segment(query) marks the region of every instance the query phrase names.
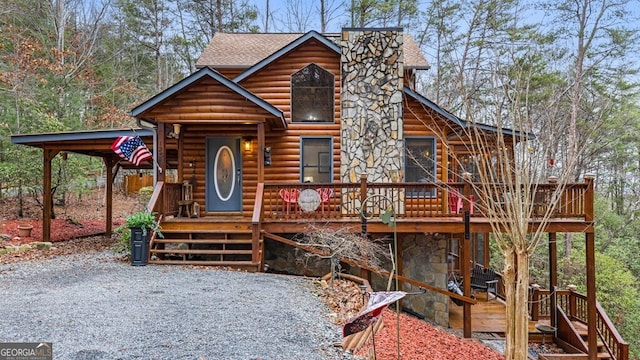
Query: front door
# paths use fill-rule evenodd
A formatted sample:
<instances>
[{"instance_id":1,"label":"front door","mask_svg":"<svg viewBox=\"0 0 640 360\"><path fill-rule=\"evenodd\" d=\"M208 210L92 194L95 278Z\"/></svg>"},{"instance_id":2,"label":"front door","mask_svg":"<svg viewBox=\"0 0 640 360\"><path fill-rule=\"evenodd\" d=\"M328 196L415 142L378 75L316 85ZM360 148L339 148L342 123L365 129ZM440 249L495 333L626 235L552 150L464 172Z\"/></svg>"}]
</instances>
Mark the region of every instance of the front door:
<instances>
[{"instance_id":1,"label":"front door","mask_svg":"<svg viewBox=\"0 0 640 360\"><path fill-rule=\"evenodd\" d=\"M206 161L207 165L206 178L206 208L208 212L238 212L242 210L242 173L240 151L240 137L211 137L207 139L207 146Z\"/></svg>"}]
</instances>

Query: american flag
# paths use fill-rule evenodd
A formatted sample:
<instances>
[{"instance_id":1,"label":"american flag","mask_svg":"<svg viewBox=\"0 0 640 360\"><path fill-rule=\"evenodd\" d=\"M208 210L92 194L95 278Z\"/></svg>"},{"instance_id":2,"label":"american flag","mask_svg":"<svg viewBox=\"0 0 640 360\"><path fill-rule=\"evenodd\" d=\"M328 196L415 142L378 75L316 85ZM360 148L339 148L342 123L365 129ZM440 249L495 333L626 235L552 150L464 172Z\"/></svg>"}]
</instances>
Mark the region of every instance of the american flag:
<instances>
[{"instance_id":1,"label":"american flag","mask_svg":"<svg viewBox=\"0 0 640 360\"><path fill-rule=\"evenodd\" d=\"M152 154L139 136L121 136L115 140L111 147L113 151L123 158L138 166L144 161L152 158Z\"/></svg>"}]
</instances>

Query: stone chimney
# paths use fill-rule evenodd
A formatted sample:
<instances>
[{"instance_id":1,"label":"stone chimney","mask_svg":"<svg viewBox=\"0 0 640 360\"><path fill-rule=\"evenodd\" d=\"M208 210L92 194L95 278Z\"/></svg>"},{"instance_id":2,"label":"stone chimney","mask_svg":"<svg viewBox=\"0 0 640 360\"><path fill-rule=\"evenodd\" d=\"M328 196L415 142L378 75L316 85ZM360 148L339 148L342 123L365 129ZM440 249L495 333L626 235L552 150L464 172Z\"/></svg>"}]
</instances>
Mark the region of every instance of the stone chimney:
<instances>
[{"instance_id":1,"label":"stone chimney","mask_svg":"<svg viewBox=\"0 0 640 360\"><path fill-rule=\"evenodd\" d=\"M341 56L342 78L341 101L341 166L342 182L359 183L361 174L366 174L369 182L389 182L401 180L401 171L403 167L403 39L402 28L385 28L383 29L343 29L341 44L342 52Z\"/></svg>"}]
</instances>

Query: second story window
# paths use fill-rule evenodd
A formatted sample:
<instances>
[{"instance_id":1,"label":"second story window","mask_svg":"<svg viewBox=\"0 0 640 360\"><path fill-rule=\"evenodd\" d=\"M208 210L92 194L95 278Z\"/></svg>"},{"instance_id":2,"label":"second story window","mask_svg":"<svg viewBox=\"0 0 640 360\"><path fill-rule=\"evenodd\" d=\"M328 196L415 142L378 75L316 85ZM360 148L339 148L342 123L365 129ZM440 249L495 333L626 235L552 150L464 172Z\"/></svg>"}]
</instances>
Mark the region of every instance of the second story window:
<instances>
[{"instance_id":1,"label":"second story window","mask_svg":"<svg viewBox=\"0 0 640 360\"><path fill-rule=\"evenodd\" d=\"M334 122L334 94L335 80L334 75L317 65L312 63L291 76L291 122Z\"/></svg>"}]
</instances>

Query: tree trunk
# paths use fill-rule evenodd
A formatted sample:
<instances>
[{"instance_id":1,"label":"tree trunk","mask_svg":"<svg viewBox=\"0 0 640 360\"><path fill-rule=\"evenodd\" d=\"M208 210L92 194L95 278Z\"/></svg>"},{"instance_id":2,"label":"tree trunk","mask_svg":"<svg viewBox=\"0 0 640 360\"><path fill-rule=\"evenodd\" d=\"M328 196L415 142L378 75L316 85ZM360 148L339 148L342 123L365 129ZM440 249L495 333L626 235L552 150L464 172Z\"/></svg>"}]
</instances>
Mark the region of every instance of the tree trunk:
<instances>
[{"instance_id":1,"label":"tree trunk","mask_svg":"<svg viewBox=\"0 0 640 360\"><path fill-rule=\"evenodd\" d=\"M503 252L505 265L504 264L503 278L505 289L505 298L506 304L505 308L506 316L505 332L506 336L505 343L505 359L509 359L509 354L513 354L516 345L515 340L508 335L514 333L511 329L514 329L516 320L515 317L516 312L515 299L515 253L511 247Z\"/></svg>"},{"instance_id":2,"label":"tree trunk","mask_svg":"<svg viewBox=\"0 0 640 360\"><path fill-rule=\"evenodd\" d=\"M506 303L506 327L505 332L506 336L505 349L505 360L526 360L528 355L528 310L529 278L528 274L529 270L529 254L525 251L516 251L512 248L505 250L505 266L503 274L503 278L505 287Z\"/></svg>"}]
</instances>

